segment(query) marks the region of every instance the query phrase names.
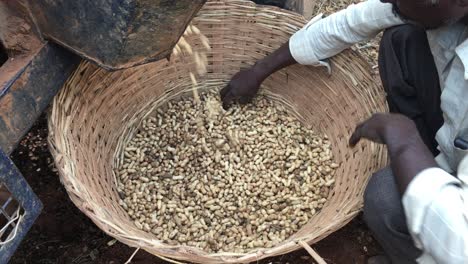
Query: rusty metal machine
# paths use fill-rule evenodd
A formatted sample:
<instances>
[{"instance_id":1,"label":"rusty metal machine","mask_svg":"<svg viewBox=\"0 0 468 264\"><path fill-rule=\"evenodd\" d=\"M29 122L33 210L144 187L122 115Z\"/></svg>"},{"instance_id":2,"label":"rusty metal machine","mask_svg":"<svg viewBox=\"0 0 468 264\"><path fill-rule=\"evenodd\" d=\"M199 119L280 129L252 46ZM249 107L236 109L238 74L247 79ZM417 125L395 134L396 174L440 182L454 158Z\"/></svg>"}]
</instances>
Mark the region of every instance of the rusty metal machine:
<instances>
[{"instance_id":1,"label":"rusty metal machine","mask_svg":"<svg viewBox=\"0 0 468 264\"><path fill-rule=\"evenodd\" d=\"M82 58L90 60L107 69L114 70L135 66L167 57L190 21L207 0L23 0L1 0L0 5L0 262L6 264L42 209L41 203L8 156L39 116L43 112Z\"/></svg>"},{"instance_id":2,"label":"rusty metal machine","mask_svg":"<svg viewBox=\"0 0 468 264\"><path fill-rule=\"evenodd\" d=\"M77 0L73 1L61 0L30 0L29 5L32 16L40 34L44 37L72 50L77 54L93 61L105 68L112 69L126 68L163 58L169 55L188 24L206 0L179 0L175 1L147 0L129 0L125 1L105 0Z\"/></svg>"}]
</instances>

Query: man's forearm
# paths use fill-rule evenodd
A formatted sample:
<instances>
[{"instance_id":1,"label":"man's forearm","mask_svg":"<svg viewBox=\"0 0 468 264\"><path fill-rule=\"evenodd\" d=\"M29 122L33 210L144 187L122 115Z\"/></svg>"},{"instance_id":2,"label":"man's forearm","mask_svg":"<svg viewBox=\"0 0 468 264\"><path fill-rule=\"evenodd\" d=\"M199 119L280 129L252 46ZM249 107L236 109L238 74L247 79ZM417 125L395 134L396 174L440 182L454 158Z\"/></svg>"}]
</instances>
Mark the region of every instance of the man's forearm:
<instances>
[{"instance_id":1,"label":"man's forearm","mask_svg":"<svg viewBox=\"0 0 468 264\"><path fill-rule=\"evenodd\" d=\"M416 130L414 136L403 139L394 139L393 142L386 142L391 161L391 165L393 173L402 196L405 193L406 189L415 176L425 169L438 166L432 154L419 135L419 134Z\"/></svg>"},{"instance_id":2,"label":"man's forearm","mask_svg":"<svg viewBox=\"0 0 468 264\"><path fill-rule=\"evenodd\" d=\"M271 54L260 60L255 64L252 68L258 75L262 80L266 79L269 76L275 72L286 67L297 63L291 54L289 47L289 41L284 44L278 49Z\"/></svg>"},{"instance_id":3,"label":"man's forearm","mask_svg":"<svg viewBox=\"0 0 468 264\"><path fill-rule=\"evenodd\" d=\"M358 125L349 140L350 145L354 146L363 138L379 143L383 143L387 146L391 161L391 167L399 189L403 196L410 182L421 172L426 169L438 166L432 154L421 138L414 122L407 117L400 114L382 113L378 113Z\"/></svg>"}]
</instances>

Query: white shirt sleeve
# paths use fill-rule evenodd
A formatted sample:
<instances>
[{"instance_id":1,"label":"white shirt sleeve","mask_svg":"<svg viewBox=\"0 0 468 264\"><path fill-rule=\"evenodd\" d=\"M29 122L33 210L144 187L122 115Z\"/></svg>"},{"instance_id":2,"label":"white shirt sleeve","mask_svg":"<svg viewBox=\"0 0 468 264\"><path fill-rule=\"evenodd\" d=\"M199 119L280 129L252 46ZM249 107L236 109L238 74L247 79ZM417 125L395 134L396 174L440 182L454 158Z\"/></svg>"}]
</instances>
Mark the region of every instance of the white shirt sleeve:
<instances>
[{"instance_id":1,"label":"white shirt sleeve","mask_svg":"<svg viewBox=\"0 0 468 264\"><path fill-rule=\"evenodd\" d=\"M455 264L468 263L468 187L463 181L463 177L468 176L468 157L464 160L465 166L460 166L458 174L460 179L458 179L439 168L431 168L423 171L415 177L409 185L403 197L403 204L408 224L408 228L417 246L424 252L418 261L421 263L431 260L437 263L451 263Z\"/></svg>"},{"instance_id":2,"label":"white shirt sleeve","mask_svg":"<svg viewBox=\"0 0 468 264\"><path fill-rule=\"evenodd\" d=\"M314 23L309 23L290 38L289 45L290 51L294 59L301 64L314 65L319 63L319 61L333 56L356 43L372 38L384 29L393 26L403 24L403 21L397 16L393 12L391 4L379 2L381 0L369 0L361 3L350 5L348 8L331 15Z\"/></svg>"}]
</instances>

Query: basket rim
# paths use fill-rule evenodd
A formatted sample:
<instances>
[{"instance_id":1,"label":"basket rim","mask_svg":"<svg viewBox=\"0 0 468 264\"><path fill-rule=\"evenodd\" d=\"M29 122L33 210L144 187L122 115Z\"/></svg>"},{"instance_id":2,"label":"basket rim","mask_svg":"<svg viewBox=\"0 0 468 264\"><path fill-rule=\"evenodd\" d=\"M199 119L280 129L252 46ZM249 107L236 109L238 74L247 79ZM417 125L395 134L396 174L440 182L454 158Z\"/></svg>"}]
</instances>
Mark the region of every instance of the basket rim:
<instances>
[{"instance_id":1,"label":"basket rim","mask_svg":"<svg viewBox=\"0 0 468 264\"><path fill-rule=\"evenodd\" d=\"M100 208L99 204L95 204L87 198L88 194L82 190L81 186L76 182L63 165L72 163L67 156L57 145L56 139L57 121L60 102L66 94L65 92L58 95L54 100L52 113L49 116L49 132L48 143L59 173L61 181L74 204L86 215L101 229L111 236L124 243L131 246L140 247L157 256L162 256L187 261L193 261L193 254L197 254L200 250L193 247L180 245L175 246L171 246L161 243L159 248L147 246L154 245L156 239L143 239L136 236L122 236L126 231L116 225L96 216L95 208ZM214 253L205 253L202 258L203 263L230 263L249 262L259 260L266 257L288 253L294 251L303 247L300 242L301 241L308 243L317 242L350 222L360 211L362 207L362 202L355 201L355 206L345 213L344 217L340 219L339 223L332 222L333 227L328 229L320 236L305 236L291 240L287 239L275 247L266 249L259 248L246 253L232 253L228 252ZM303 25L307 23L304 17L291 11L281 9L277 7L267 6L261 6L249 1L243 0L212 0L206 4L221 7L228 5L226 4L240 6L243 8L252 9L256 12L273 12L278 15L284 15L291 16ZM365 65L369 70L365 75L370 80L374 80L370 73L370 66L360 53L356 51L350 50L339 56L353 57L357 64ZM88 67L93 64L89 62L82 62L75 72L70 78L73 78L84 67ZM331 57L330 61L333 63L337 60ZM67 128L67 123L63 125ZM339 71L345 71L338 68Z\"/></svg>"}]
</instances>

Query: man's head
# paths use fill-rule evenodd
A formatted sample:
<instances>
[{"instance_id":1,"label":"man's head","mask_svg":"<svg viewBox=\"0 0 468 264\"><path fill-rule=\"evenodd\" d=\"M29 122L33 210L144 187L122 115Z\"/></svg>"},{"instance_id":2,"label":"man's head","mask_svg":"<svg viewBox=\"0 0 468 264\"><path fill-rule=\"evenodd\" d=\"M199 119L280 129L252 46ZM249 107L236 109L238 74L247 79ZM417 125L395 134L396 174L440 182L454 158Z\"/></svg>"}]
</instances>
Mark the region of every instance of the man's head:
<instances>
[{"instance_id":1,"label":"man's head","mask_svg":"<svg viewBox=\"0 0 468 264\"><path fill-rule=\"evenodd\" d=\"M427 28L434 28L453 23L458 21L467 15L468 15L468 0L381 0L382 2L393 4L395 12L404 19L413 21Z\"/></svg>"}]
</instances>

